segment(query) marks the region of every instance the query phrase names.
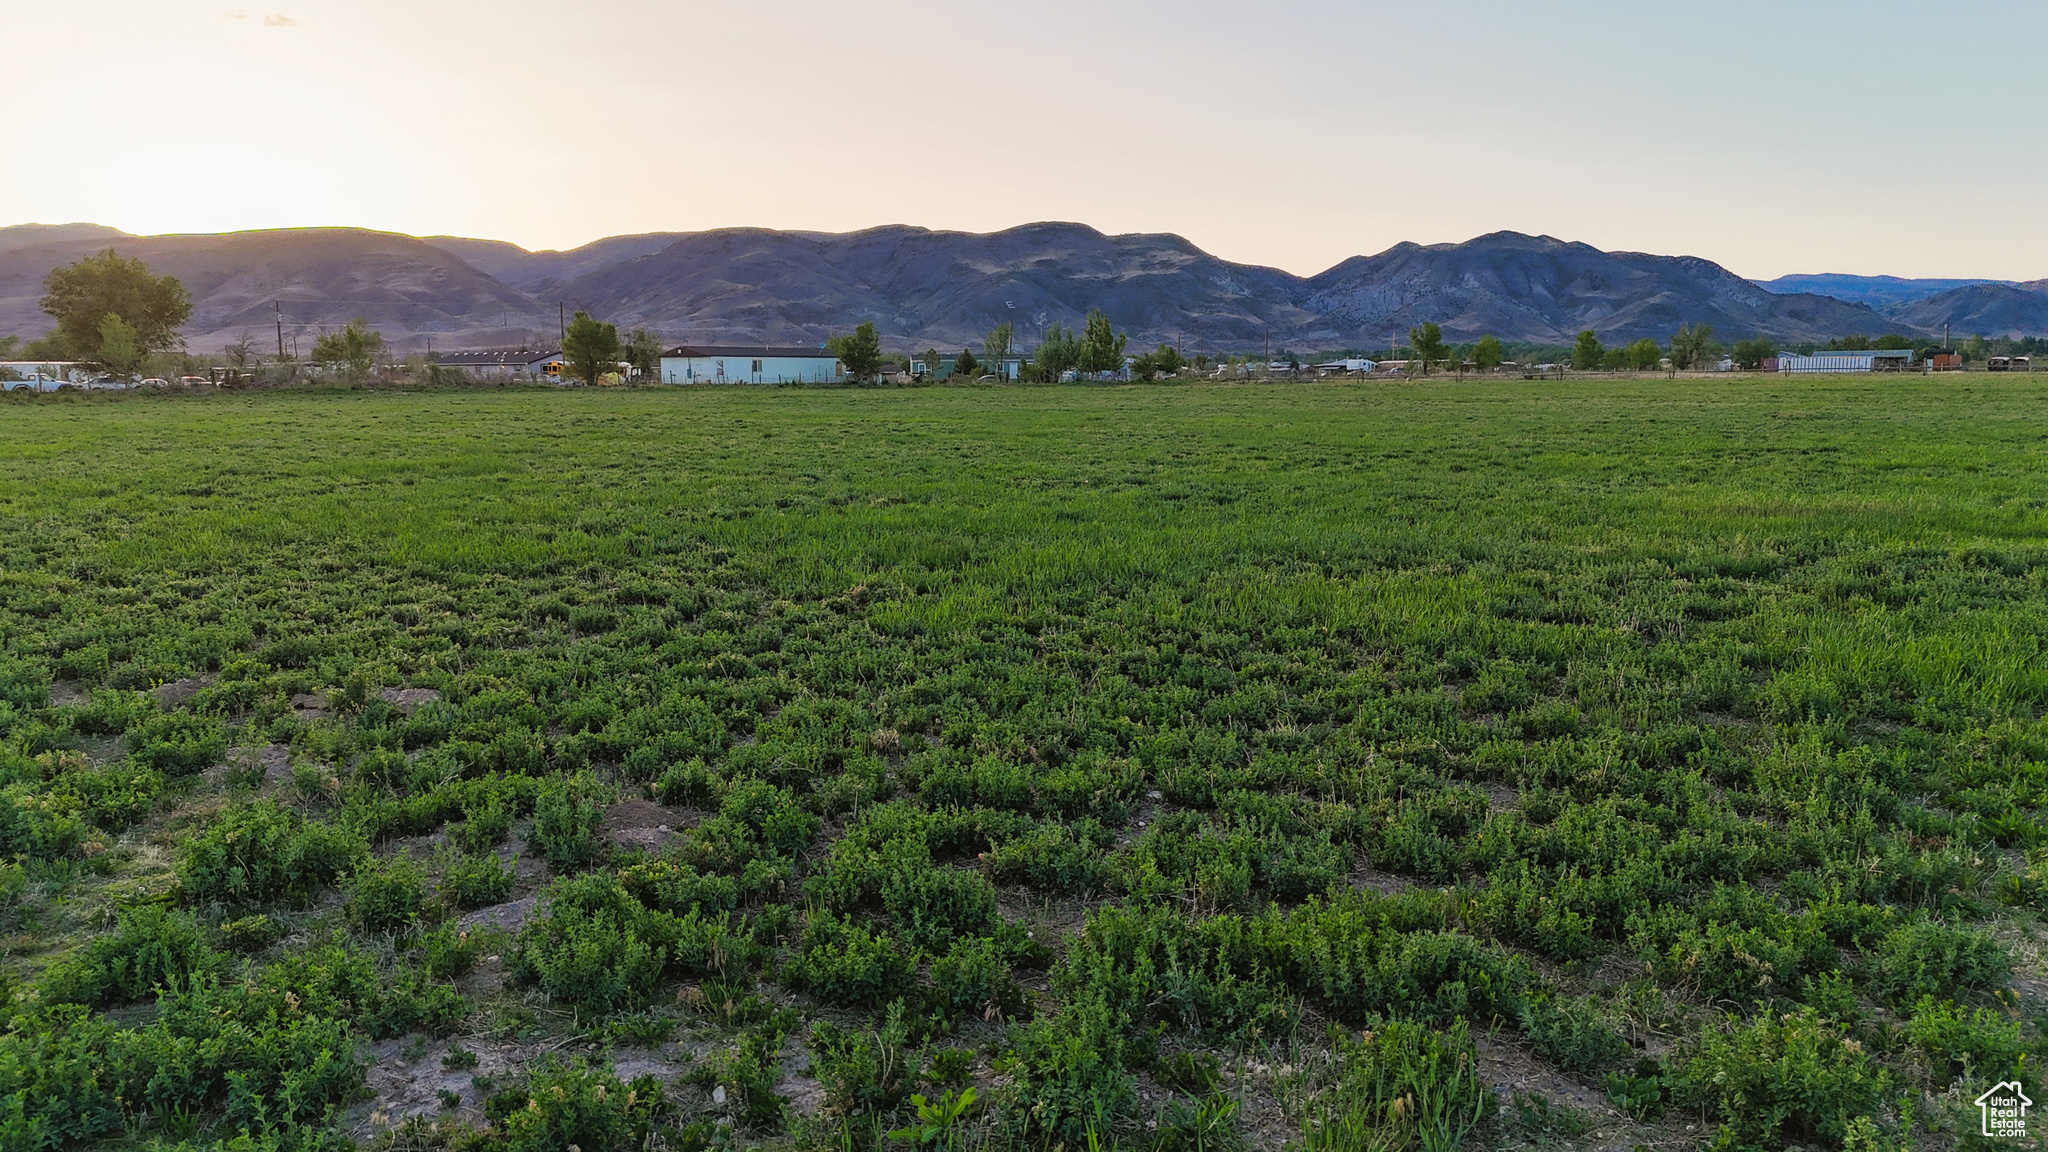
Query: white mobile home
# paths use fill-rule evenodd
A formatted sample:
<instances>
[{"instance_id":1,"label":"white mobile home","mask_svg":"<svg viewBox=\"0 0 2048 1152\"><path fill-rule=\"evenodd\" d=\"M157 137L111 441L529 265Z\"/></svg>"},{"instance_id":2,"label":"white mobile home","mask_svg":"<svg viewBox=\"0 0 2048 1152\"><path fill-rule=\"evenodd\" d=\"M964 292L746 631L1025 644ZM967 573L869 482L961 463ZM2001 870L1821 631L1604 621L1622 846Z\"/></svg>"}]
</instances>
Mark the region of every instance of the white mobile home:
<instances>
[{"instance_id":1,"label":"white mobile home","mask_svg":"<svg viewBox=\"0 0 2048 1152\"><path fill-rule=\"evenodd\" d=\"M1826 351L1808 355L1780 352L1777 358L1778 371L1782 373L1807 374L1834 374L1867 373L1880 370L1904 370L1914 364L1914 353L1909 350L1859 350L1855 351Z\"/></svg>"},{"instance_id":2,"label":"white mobile home","mask_svg":"<svg viewBox=\"0 0 2048 1152\"><path fill-rule=\"evenodd\" d=\"M753 383L758 384L839 382L845 378L844 367L831 352L821 348L763 346L684 345L664 351L660 363L660 378L664 383L683 384Z\"/></svg>"}]
</instances>

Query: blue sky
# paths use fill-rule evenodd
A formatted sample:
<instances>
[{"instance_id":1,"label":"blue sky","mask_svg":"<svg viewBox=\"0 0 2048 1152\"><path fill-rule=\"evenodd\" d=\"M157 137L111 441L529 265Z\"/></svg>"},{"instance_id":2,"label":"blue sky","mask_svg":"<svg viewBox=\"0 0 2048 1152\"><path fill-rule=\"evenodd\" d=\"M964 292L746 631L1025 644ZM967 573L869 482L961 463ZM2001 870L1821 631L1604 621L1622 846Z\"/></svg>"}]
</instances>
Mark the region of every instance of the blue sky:
<instances>
[{"instance_id":1,"label":"blue sky","mask_svg":"<svg viewBox=\"0 0 2048 1152\"><path fill-rule=\"evenodd\" d=\"M615 233L741 225L840 230L893 222L983 231L1038 219L1076 219L1110 231L1174 231L1223 256L1307 272L1405 240L1449 242L1500 229L1541 232L1611 248L1706 256L1750 277L1821 271L2025 279L2048 277L2041 44L2048 6L1975 0L1944 3L1377 2L1166 0L964 0L677 2L673 0L232 0L73 0L0 9L0 32L15 60L0 117L12 163L0 190L0 222L90 220L150 233L333 223L496 237L557 248Z\"/></svg>"}]
</instances>

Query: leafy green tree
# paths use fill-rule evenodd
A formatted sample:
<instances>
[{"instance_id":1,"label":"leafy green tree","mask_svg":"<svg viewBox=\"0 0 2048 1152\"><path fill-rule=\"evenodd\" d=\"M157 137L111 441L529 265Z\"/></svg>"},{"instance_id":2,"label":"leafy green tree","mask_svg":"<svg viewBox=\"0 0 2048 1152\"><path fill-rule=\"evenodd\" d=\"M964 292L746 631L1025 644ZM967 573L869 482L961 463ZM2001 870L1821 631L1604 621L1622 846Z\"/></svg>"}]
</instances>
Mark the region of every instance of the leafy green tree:
<instances>
[{"instance_id":1,"label":"leafy green tree","mask_svg":"<svg viewBox=\"0 0 2048 1152\"><path fill-rule=\"evenodd\" d=\"M1694 370L1705 366L1713 351L1711 325L1688 324L1681 327L1672 338L1670 354L1674 370Z\"/></svg>"},{"instance_id":2,"label":"leafy green tree","mask_svg":"<svg viewBox=\"0 0 2048 1152\"><path fill-rule=\"evenodd\" d=\"M980 367L980 363L970 349L963 349L962 353L955 359L952 373L956 376L971 378L976 375Z\"/></svg>"},{"instance_id":3,"label":"leafy green tree","mask_svg":"<svg viewBox=\"0 0 2048 1152\"><path fill-rule=\"evenodd\" d=\"M18 336L0 337L0 360L15 359L22 342Z\"/></svg>"},{"instance_id":4,"label":"leafy green tree","mask_svg":"<svg viewBox=\"0 0 2048 1152\"><path fill-rule=\"evenodd\" d=\"M935 348L929 348L921 356L926 376L930 379L936 380L942 366L941 355Z\"/></svg>"},{"instance_id":5,"label":"leafy green tree","mask_svg":"<svg viewBox=\"0 0 2048 1152\"><path fill-rule=\"evenodd\" d=\"M1119 371L1123 368L1127 335L1113 332L1109 319L1105 313L1095 309L1087 315L1080 345L1079 369L1089 374Z\"/></svg>"},{"instance_id":6,"label":"leafy green tree","mask_svg":"<svg viewBox=\"0 0 2048 1152\"><path fill-rule=\"evenodd\" d=\"M1055 323L1046 332L1032 362L1035 373L1045 382L1057 382L1067 371L1078 370L1080 363L1080 342L1071 331L1061 324Z\"/></svg>"},{"instance_id":7,"label":"leafy green tree","mask_svg":"<svg viewBox=\"0 0 2048 1152\"><path fill-rule=\"evenodd\" d=\"M102 324L109 315L117 316L132 334L136 363L151 353L169 350L180 345L178 331L193 311L190 295L176 277L154 277L142 260L120 258L112 248L47 274L39 306L54 319L64 348L79 359L105 364L102 358Z\"/></svg>"},{"instance_id":8,"label":"leafy green tree","mask_svg":"<svg viewBox=\"0 0 2048 1152\"><path fill-rule=\"evenodd\" d=\"M340 366L351 380L359 381L367 377L375 366L377 356L382 352L385 342L381 333L369 327L367 320L358 318L339 331L322 335L316 340L311 354L316 363Z\"/></svg>"},{"instance_id":9,"label":"leafy green tree","mask_svg":"<svg viewBox=\"0 0 2048 1152\"><path fill-rule=\"evenodd\" d=\"M1420 326L1411 328L1409 335L1411 347L1416 358L1421 362L1423 374L1427 374L1432 363L1447 359L1449 351L1442 337L1440 326L1434 322L1426 322Z\"/></svg>"},{"instance_id":10,"label":"leafy green tree","mask_svg":"<svg viewBox=\"0 0 2048 1152\"><path fill-rule=\"evenodd\" d=\"M1888 334L1877 339L1870 347L1875 350L1910 350L1915 346L1910 337L1897 334Z\"/></svg>"},{"instance_id":11,"label":"leafy green tree","mask_svg":"<svg viewBox=\"0 0 2048 1152\"><path fill-rule=\"evenodd\" d=\"M1505 361L1505 351L1502 343L1496 336L1484 335L1474 345L1471 358L1474 365L1479 371L1490 371L1499 367Z\"/></svg>"},{"instance_id":12,"label":"leafy green tree","mask_svg":"<svg viewBox=\"0 0 2048 1152\"><path fill-rule=\"evenodd\" d=\"M1626 367L1639 371L1648 371L1658 369L1664 357L1663 349L1653 339L1643 338L1626 347Z\"/></svg>"},{"instance_id":13,"label":"leafy green tree","mask_svg":"<svg viewBox=\"0 0 2048 1152\"><path fill-rule=\"evenodd\" d=\"M868 382L879 374L883 356L879 336L872 321L862 321L851 335L832 338L827 346L839 360L848 374L857 382ZM927 361L928 365L935 369L936 361Z\"/></svg>"},{"instance_id":14,"label":"leafy green tree","mask_svg":"<svg viewBox=\"0 0 2048 1152\"><path fill-rule=\"evenodd\" d=\"M636 328L627 333L624 342L624 360L642 374L652 377L658 372L661 355L664 349L660 335L652 330L644 328Z\"/></svg>"},{"instance_id":15,"label":"leafy green tree","mask_svg":"<svg viewBox=\"0 0 2048 1152\"><path fill-rule=\"evenodd\" d=\"M1605 360L1605 353L1601 343L1593 331L1586 330L1580 332L1576 337L1571 356L1571 367L1576 370L1588 370L1602 367Z\"/></svg>"},{"instance_id":16,"label":"leafy green tree","mask_svg":"<svg viewBox=\"0 0 2048 1152\"><path fill-rule=\"evenodd\" d=\"M1770 340L1759 338L1738 341L1734 344L1731 353L1735 366L1743 371L1755 371L1761 368L1764 361L1776 354L1774 347Z\"/></svg>"},{"instance_id":17,"label":"leafy green tree","mask_svg":"<svg viewBox=\"0 0 2048 1152\"><path fill-rule=\"evenodd\" d=\"M111 371L124 375L133 373L140 365L144 356L136 331L117 314L107 313L99 327L99 346L98 361Z\"/></svg>"},{"instance_id":18,"label":"leafy green tree","mask_svg":"<svg viewBox=\"0 0 2048 1152\"><path fill-rule=\"evenodd\" d=\"M1014 335L1013 325L1006 321L995 326L984 340L984 353L988 359L998 362L1009 355Z\"/></svg>"},{"instance_id":19,"label":"leafy green tree","mask_svg":"<svg viewBox=\"0 0 2048 1152\"><path fill-rule=\"evenodd\" d=\"M615 324L595 320L585 312L579 311L573 317L567 328L563 343L563 357L570 374L590 385L596 385L604 374L615 371L621 355L621 343Z\"/></svg>"}]
</instances>

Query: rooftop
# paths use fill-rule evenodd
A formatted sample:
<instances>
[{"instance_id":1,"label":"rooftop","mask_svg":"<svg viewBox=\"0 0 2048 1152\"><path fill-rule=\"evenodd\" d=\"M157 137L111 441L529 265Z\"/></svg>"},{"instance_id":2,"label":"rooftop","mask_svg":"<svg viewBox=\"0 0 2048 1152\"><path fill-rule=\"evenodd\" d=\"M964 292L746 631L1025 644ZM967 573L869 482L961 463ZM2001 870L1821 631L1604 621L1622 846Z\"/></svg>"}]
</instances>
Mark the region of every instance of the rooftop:
<instances>
[{"instance_id":1,"label":"rooftop","mask_svg":"<svg viewBox=\"0 0 2048 1152\"><path fill-rule=\"evenodd\" d=\"M681 345L662 352L663 358L705 358L709 357L752 358L767 358L838 359L834 353L822 347L773 346L767 345Z\"/></svg>"}]
</instances>

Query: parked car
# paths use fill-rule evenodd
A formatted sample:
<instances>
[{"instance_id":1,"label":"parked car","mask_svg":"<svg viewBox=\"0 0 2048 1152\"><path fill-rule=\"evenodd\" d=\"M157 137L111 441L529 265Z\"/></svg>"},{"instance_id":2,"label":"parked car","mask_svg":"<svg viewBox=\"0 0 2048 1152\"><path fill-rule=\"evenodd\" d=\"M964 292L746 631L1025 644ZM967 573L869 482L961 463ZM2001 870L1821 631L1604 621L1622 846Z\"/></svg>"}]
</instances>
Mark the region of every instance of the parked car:
<instances>
[{"instance_id":1,"label":"parked car","mask_svg":"<svg viewBox=\"0 0 2048 1152\"><path fill-rule=\"evenodd\" d=\"M178 385L189 388L209 384L210 380L205 376L181 376L178 380Z\"/></svg>"},{"instance_id":2,"label":"parked car","mask_svg":"<svg viewBox=\"0 0 2048 1152\"><path fill-rule=\"evenodd\" d=\"M168 380L158 377L152 377L141 380L141 386L146 387L168 387L170 383Z\"/></svg>"}]
</instances>

